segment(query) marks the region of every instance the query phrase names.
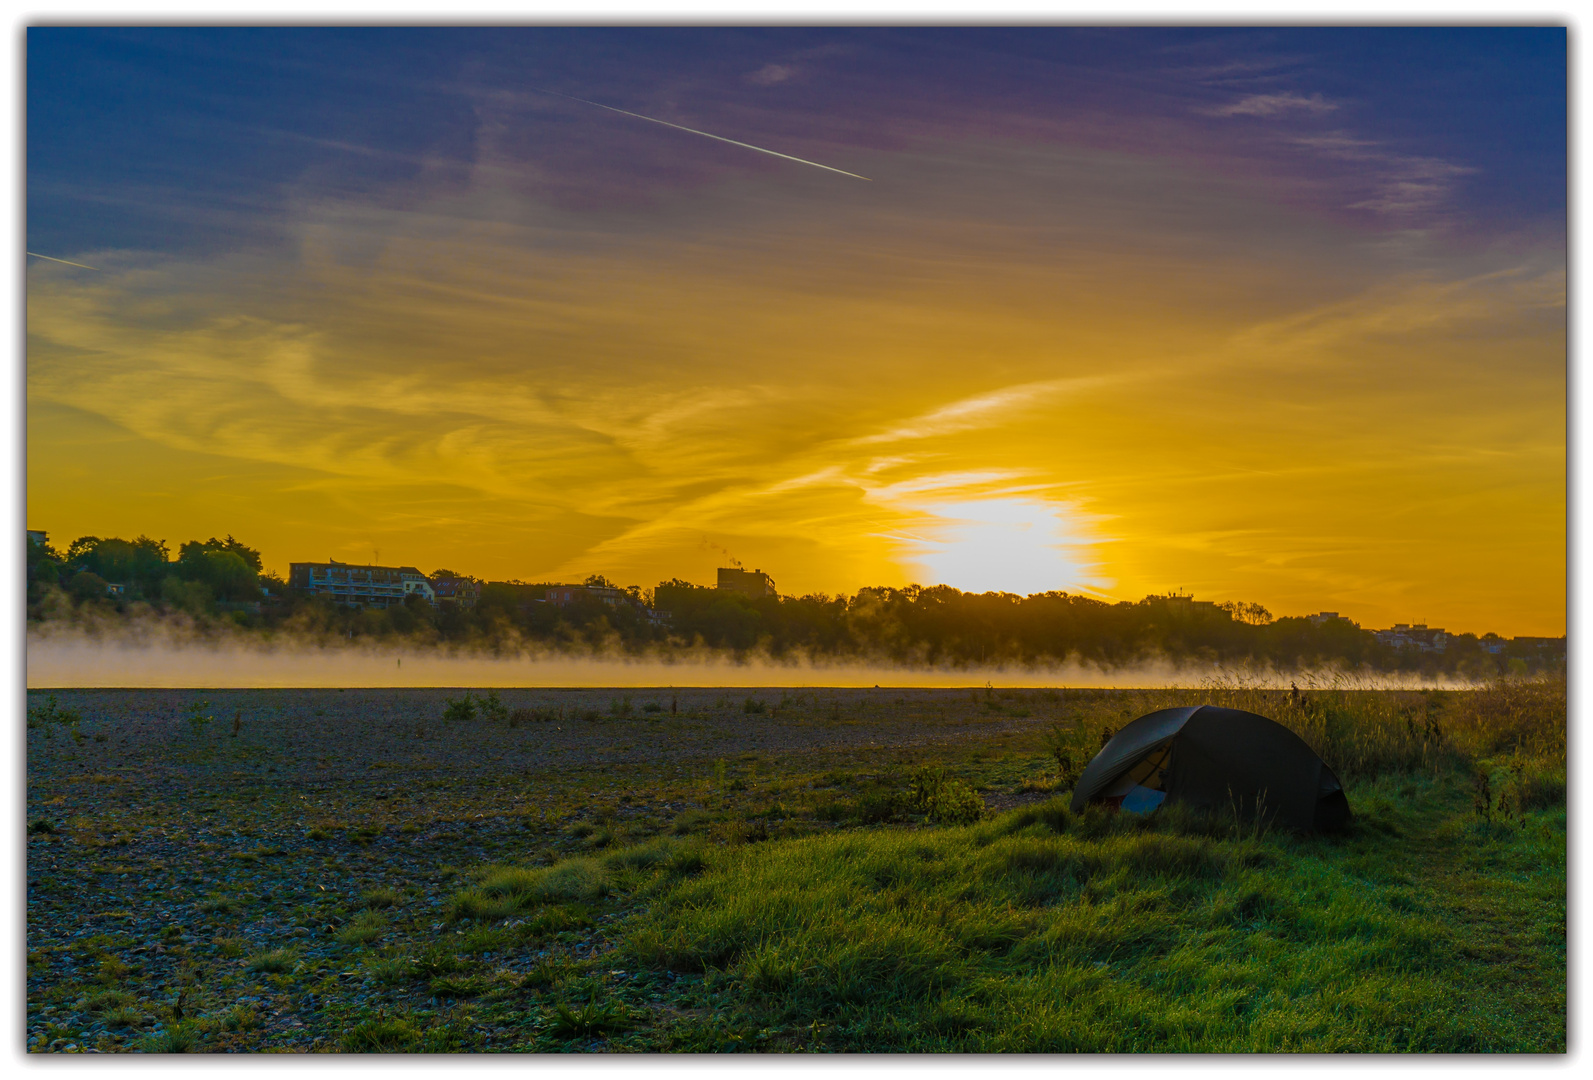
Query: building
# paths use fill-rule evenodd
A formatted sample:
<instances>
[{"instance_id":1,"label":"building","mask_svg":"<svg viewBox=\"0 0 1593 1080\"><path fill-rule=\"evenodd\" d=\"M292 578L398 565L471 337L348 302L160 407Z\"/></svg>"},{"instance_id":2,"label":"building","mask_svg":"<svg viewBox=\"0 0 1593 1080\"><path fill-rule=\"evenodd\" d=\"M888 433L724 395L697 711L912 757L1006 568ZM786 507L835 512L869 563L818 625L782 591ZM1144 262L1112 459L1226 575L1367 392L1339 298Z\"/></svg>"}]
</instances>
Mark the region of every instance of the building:
<instances>
[{"instance_id":1,"label":"building","mask_svg":"<svg viewBox=\"0 0 1593 1080\"><path fill-rule=\"evenodd\" d=\"M1192 595L1175 591L1162 595L1154 594L1148 595L1138 604L1142 606L1160 605L1164 607L1169 614L1187 616L1216 612L1217 606L1214 601L1196 601Z\"/></svg>"},{"instance_id":2,"label":"building","mask_svg":"<svg viewBox=\"0 0 1593 1080\"><path fill-rule=\"evenodd\" d=\"M47 546L47 531L28 529L26 533L28 541L36 546L43 547Z\"/></svg>"},{"instance_id":3,"label":"building","mask_svg":"<svg viewBox=\"0 0 1593 1080\"><path fill-rule=\"evenodd\" d=\"M414 567L392 567L343 563L332 560L324 563L290 563L289 586L309 595L324 597L337 603L353 606L388 607L402 604L410 595L417 595L434 607L438 601L428 578Z\"/></svg>"},{"instance_id":4,"label":"building","mask_svg":"<svg viewBox=\"0 0 1593 1080\"><path fill-rule=\"evenodd\" d=\"M453 604L464 609L473 608L480 597L481 589L480 583L470 578L452 574L446 571L433 575L428 579L438 604Z\"/></svg>"},{"instance_id":5,"label":"building","mask_svg":"<svg viewBox=\"0 0 1593 1080\"><path fill-rule=\"evenodd\" d=\"M1442 628L1430 628L1423 624L1396 624L1393 628L1386 630L1374 631L1374 637L1380 642L1396 649L1413 648L1422 652L1443 652L1446 648L1448 635Z\"/></svg>"},{"instance_id":6,"label":"building","mask_svg":"<svg viewBox=\"0 0 1593 1080\"><path fill-rule=\"evenodd\" d=\"M733 591L752 598L759 598L776 595L774 583L768 575L757 569L750 572L740 568L718 568L717 573L717 589Z\"/></svg>"},{"instance_id":7,"label":"building","mask_svg":"<svg viewBox=\"0 0 1593 1080\"><path fill-rule=\"evenodd\" d=\"M545 598L546 602L562 607L577 603L590 602L602 603L612 607L632 601L632 597L624 590L615 587L580 585L557 585L547 588Z\"/></svg>"},{"instance_id":8,"label":"building","mask_svg":"<svg viewBox=\"0 0 1593 1080\"><path fill-rule=\"evenodd\" d=\"M1335 612L1324 611L1316 614L1307 616L1307 620L1314 626L1320 626L1327 623L1338 622L1354 626L1351 620Z\"/></svg>"},{"instance_id":9,"label":"building","mask_svg":"<svg viewBox=\"0 0 1593 1080\"><path fill-rule=\"evenodd\" d=\"M1554 637L1517 636L1511 640L1512 652L1536 652L1541 654L1562 656L1566 655L1567 640L1564 636Z\"/></svg>"}]
</instances>

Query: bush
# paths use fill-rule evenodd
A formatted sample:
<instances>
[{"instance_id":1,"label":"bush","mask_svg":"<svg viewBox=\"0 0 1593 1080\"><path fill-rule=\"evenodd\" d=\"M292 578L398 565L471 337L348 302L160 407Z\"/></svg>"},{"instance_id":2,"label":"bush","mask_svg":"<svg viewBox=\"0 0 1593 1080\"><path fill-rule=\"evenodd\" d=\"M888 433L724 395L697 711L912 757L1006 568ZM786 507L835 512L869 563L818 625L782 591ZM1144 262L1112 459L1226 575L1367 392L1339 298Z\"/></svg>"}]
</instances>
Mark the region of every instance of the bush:
<instances>
[{"instance_id":1,"label":"bush","mask_svg":"<svg viewBox=\"0 0 1593 1080\"><path fill-rule=\"evenodd\" d=\"M983 799L970 787L959 781L946 778L943 770L933 767L922 767L914 776L907 793L910 806L936 824L955 825L970 824L982 818L986 809Z\"/></svg>"},{"instance_id":2,"label":"bush","mask_svg":"<svg viewBox=\"0 0 1593 1080\"><path fill-rule=\"evenodd\" d=\"M442 718L445 723L471 723L477 718L478 704L472 693L467 692L460 698L456 699L450 698L446 700L446 706Z\"/></svg>"}]
</instances>

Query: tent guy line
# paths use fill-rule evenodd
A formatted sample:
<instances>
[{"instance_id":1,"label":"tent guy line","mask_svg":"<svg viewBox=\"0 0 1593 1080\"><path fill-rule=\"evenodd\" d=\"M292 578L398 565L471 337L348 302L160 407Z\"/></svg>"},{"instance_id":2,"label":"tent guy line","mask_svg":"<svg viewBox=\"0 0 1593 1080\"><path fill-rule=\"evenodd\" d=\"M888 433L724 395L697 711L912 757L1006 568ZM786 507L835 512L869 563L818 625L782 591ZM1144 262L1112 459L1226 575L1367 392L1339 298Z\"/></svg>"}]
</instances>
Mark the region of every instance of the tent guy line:
<instances>
[{"instance_id":1,"label":"tent guy line","mask_svg":"<svg viewBox=\"0 0 1593 1080\"><path fill-rule=\"evenodd\" d=\"M737 146L866 181L870 178L822 164L713 134L588 100L554 91L537 88L529 88L538 92L590 105L624 115L640 119Z\"/></svg>"},{"instance_id":2,"label":"tent guy line","mask_svg":"<svg viewBox=\"0 0 1593 1080\"><path fill-rule=\"evenodd\" d=\"M25 254L31 256L71 266L94 270L99 269L87 265L36 253L29 251L25 251Z\"/></svg>"}]
</instances>

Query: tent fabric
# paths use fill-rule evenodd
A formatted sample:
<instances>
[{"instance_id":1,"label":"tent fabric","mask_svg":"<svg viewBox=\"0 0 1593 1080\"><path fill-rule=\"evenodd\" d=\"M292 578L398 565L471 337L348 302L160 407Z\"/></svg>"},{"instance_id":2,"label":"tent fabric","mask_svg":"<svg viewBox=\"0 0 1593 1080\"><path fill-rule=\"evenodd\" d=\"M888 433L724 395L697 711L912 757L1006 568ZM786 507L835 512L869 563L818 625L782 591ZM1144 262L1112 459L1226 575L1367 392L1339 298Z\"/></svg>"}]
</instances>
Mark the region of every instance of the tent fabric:
<instances>
[{"instance_id":1,"label":"tent fabric","mask_svg":"<svg viewBox=\"0 0 1593 1080\"><path fill-rule=\"evenodd\" d=\"M1249 712L1210 705L1161 710L1134 720L1115 735L1091 761L1075 787L1071 808L1079 812L1089 801L1118 801L1143 788L1165 791L1165 804L1181 803L1202 809L1262 816L1278 824L1306 831L1331 829L1347 822L1352 814L1337 777L1301 738L1272 720ZM1150 801L1136 794L1131 809Z\"/></svg>"}]
</instances>

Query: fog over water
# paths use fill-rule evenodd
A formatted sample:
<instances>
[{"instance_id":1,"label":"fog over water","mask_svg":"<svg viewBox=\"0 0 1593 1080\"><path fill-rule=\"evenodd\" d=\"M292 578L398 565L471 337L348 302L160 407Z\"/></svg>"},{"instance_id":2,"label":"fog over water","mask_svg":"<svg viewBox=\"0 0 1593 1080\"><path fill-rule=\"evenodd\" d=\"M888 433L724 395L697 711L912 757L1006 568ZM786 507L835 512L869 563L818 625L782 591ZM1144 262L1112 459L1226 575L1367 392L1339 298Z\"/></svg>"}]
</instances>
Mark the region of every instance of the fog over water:
<instances>
[{"instance_id":1,"label":"fog over water","mask_svg":"<svg viewBox=\"0 0 1593 1080\"><path fill-rule=\"evenodd\" d=\"M1375 673L1295 672L1150 663L1111 669L1076 663L1046 666L935 667L856 662L747 660L706 652L636 657L577 655L549 652L502 656L440 649L323 645L294 641L264 642L239 637L207 642L182 641L152 629L145 633L91 634L76 630L28 634L26 662L28 688L127 687L131 688L618 687L752 687L775 686L880 687L1152 687L1244 684L1259 687L1338 685L1357 689L1466 688L1469 682Z\"/></svg>"}]
</instances>

